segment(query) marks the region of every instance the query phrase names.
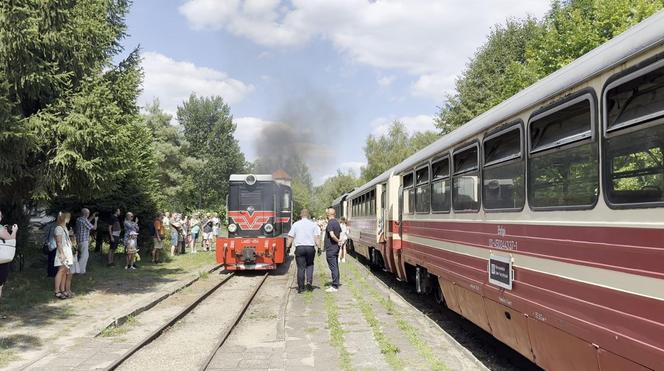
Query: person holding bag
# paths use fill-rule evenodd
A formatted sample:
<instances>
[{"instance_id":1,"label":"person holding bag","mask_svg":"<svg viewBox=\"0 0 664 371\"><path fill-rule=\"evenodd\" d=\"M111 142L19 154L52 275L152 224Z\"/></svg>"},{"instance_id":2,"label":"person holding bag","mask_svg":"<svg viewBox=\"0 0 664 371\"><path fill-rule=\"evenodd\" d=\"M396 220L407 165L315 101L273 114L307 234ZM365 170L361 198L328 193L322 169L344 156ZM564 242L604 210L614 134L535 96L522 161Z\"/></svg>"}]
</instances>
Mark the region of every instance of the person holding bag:
<instances>
[{"instance_id":1,"label":"person holding bag","mask_svg":"<svg viewBox=\"0 0 664 371\"><path fill-rule=\"evenodd\" d=\"M55 296L59 299L66 299L72 296L67 290L67 283L74 261L72 245L66 225L70 220L71 214L67 212L59 212L56 223L57 225L54 232L57 249L54 266L59 268L55 278Z\"/></svg>"},{"instance_id":2,"label":"person holding bag","mask_svg":"<svg viewBox=\"0 0 664 371\"><path fill-rule=\"evenodd\" d=\"M7 251L7 258L11 255L13 260L13 255L15 252L15 245L16 235L19 227L15 224L11 226L11 234L6 227L0 224L0 249L14 250L11 252ZM9 272L9 267L12 259L6 262L0 263L0 298L2 295L2 290L4 285L7 280ZM2 219L2 213L0 210L0 222Z\"/></svg>"}]
</instances>

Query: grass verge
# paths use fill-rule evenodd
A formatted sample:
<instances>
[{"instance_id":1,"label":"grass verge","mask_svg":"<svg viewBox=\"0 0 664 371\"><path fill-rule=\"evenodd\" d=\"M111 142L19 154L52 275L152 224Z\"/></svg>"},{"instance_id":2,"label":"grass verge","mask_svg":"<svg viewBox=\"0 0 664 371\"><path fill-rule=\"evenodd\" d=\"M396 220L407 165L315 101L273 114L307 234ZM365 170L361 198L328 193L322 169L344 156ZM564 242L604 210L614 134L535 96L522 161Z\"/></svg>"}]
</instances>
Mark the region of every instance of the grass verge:
<instances>
[{"instance_id":1,"label":"grass verge","mask_svg":"<svg viewBox=\"0 0 664 371\"><path fill-rule=\"evenodd\" d=\"M137 320L131 315L122 325L109 327L105 329L101 332L100 336L105 337L114 337L126 334L131 328L137 324Z\"/></svg>"},{"instance_id":2,"label":"grass verge","mask_svg":"<svg viewBox=\"0 0 664 371\"><path fill-rule=\"evenodd\" d=\"M398 327L402 333L406 336L410 343L427 362L430 368L437 371L444 371L448 370L444 363L437 358L434 352L422 338L416 328L403 318L402 313L397 310L393 302L387 298L381 295L379 291L367 283L366 279L362 276L355 265L351 262L348 266L353 276L353 282L357 282L366 293L368 293L373 300L383 306L390 315L394 316Z\"/></svg>"},{"instance_id":3,"label":"grass verge","mask_svg":"<svg viewBox=\"0 0 664 371\"><path fill-rule=\"evenodd\" d=\"M404 366L403 363L398 356L400 350L396 345L392 344L382 330L379 321L370 305L364 300L357 286L350 280L352 282L348 285L354 297L365 320L372 330L375 339L381 352L392 369L397 370L403 370Z\"/></svg>"},{"instance_id":4,"label":"grass verge","mask_svg":"<svg viewBox=\"0 0 664 371\"><path fill-rule=\"evenodd\" d=\"M332 293L325 293L325 305L328 318L328 326L330 330L331 344L339 351L340 368L344 370L353 370L352 366L350 353L348 351L345 347L344 336L344 332L338 317L338 311L335 298Z\"/></svg>"},{"instance_id":5,"label":"grass verge","mask_svg":"<svg viewBox=\"0 0 664 371\"><path fill-rule=\"evenodd\" d=\"M0 339L0 369L3 368L12 362L18 360L19 358L15 350L10 349L10 348L5 342Z\"/></svg>"}]
</instances>

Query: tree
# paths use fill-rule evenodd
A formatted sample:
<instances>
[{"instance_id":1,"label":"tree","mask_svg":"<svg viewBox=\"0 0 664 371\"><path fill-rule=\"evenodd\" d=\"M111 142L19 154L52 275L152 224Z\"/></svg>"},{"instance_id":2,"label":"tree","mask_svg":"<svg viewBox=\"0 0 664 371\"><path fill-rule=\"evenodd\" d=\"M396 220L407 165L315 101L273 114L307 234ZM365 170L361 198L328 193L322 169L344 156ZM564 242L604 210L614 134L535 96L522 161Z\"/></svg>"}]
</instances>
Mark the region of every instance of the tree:
<instances>
[{"instance_id":1,"label":"tree","mask_svg":"<svg viewBox=\"0 0 664 371\"><path fill-rule=\"evenodd\" d=\"M367 165L362 168L362 173L361 177L364 181L368 181L376 177L407 158L414 153L432 143L439 138L438 134L431 132L417 133L413 135L409 135L404 124L395 120L389 128L387 133L379 137L369 136L366 145L364 149L367 160Z\"/></svg>"},{"instance_id":2,"label":"tree","mask_svg":"<svg viewBox=\"0 0 664 371\"><path fill-rule=\"evenodd\" d=\"M315 198L312 207L315 216L322 214L327 207L332 206L332 202L337 198L343 194L351 191L359 185L359 179L350 171L345 173L340 170L337 170L337 174L325 180L323 184L314 188L314 192Z\"/></svg>"},{"instance_id":3,"label":"tree","mask_svg":"<svg viewBox=\"0 0 664 371\"><path fill-rule=\"evenodd\" d=\"M193 93L177 110L177 119L183 129L184 137L188 143L186 154L191 157L201 161L202 167L193 169L197 172L192 175L193 187L192 191L197 200L196 204L198 208L210 208L219 209L223 207L228 189L228 182L231 174L244 172L245 158L234 135L236 126L230 113L230 108L221 97L198 97Z\"/></svg>"},{"instance_id":4,"label":"tree","mask_svg":"<svg viewBox=\"0 0 664 371\"><path fill-rule=\"evenodd\" d=\"M11 0L0 3L0 116L5 117L0 143L4 184L0 189L0 208L13 220L26 222L24 210L38 202L52 202L56 205L69 204L73 199L78 204L104 199L110 202L119 195L124 195L129 208L135 202L141 202L144 210L152 209L155 183L151 179L154 168L149 135L140 122L136 102L142 78L137 49L116 66L111 61L121 50L120 43L126 28L124 20L129 5L127 0L92 0L88 1L54 0L47 3L31 0Z\"/></svg>"},{"instance_id":5,"label":"tree","mask_svg":"<svg viewBox=\"0 0 664 371\"><path fill-rule=\"evenodd\" d=\"M524 67L526 60L526 49L529 42L536 37L538 31L541 27L535 19L527 18L523 20L510 19L503 25L496 25L488 37L487 41L477 51L456 83L455 93L447 97L436 119L436 126L444 134L448 133L499 103L535 81L538 77L529 73Z\"/></svg>"},{"instance_id":6,"label":"tree","mask_svg":"<svg viewBox=\"0 0 664 371\"><path fill-rule=\"evenodd\" d=\"M552 1L551 10L541 22L528 18L521 20L508 20L505 25L499 25L492 31L484 45L480 47L456 83L455 93L446 97L446 102L441 106L435 125L445 134L462 125L540 79L558 70L653 14L664 7L664 0L580 0Z\"/></svg>"}]
</instances>

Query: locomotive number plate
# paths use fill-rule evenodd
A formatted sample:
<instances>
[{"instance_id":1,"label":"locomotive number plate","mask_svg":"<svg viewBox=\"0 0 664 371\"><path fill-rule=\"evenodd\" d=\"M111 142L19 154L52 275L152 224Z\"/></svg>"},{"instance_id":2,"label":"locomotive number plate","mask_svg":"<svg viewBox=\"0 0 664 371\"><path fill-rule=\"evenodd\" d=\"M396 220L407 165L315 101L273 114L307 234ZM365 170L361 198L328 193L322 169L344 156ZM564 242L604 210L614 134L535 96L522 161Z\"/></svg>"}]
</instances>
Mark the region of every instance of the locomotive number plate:
<instances>
[{"instance_id":1,"label":"locomotive number plate","mask_svg":"<svg viewBox=\"0 0 664 371\"><path fill-rule=\"evenodd\" d=\"M513 273L512 266L512 258L498 255L491 254L489 259L488 268L489 282L497 286L510 290L512 290Z\"/></svg>"}]
</instances>

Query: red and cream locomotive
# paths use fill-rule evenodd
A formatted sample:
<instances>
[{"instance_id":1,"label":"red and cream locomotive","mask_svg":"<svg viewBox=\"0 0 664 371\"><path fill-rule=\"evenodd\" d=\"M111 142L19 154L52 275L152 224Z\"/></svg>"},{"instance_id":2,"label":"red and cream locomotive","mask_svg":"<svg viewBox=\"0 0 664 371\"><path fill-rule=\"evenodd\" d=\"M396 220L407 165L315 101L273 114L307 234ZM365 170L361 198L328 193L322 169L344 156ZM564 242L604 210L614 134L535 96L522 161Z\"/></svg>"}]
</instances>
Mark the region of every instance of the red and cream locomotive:
<instances>
[{"instance_id":1,"label":"red and cream locomotive","mask_svg":"<svg viewBox=\"0 0 664 371\"><path fill-rule=\"evenodd\" d=\"M226 270L272 270L285 261L287 254L285 250L285 240L292 221L292 193L288 176L281 171L271 175L235 174L230 176L230 189L227 203L228 237L219 237L216 242L216 262L224 265Z\"/></svg>"}]
</instances>

